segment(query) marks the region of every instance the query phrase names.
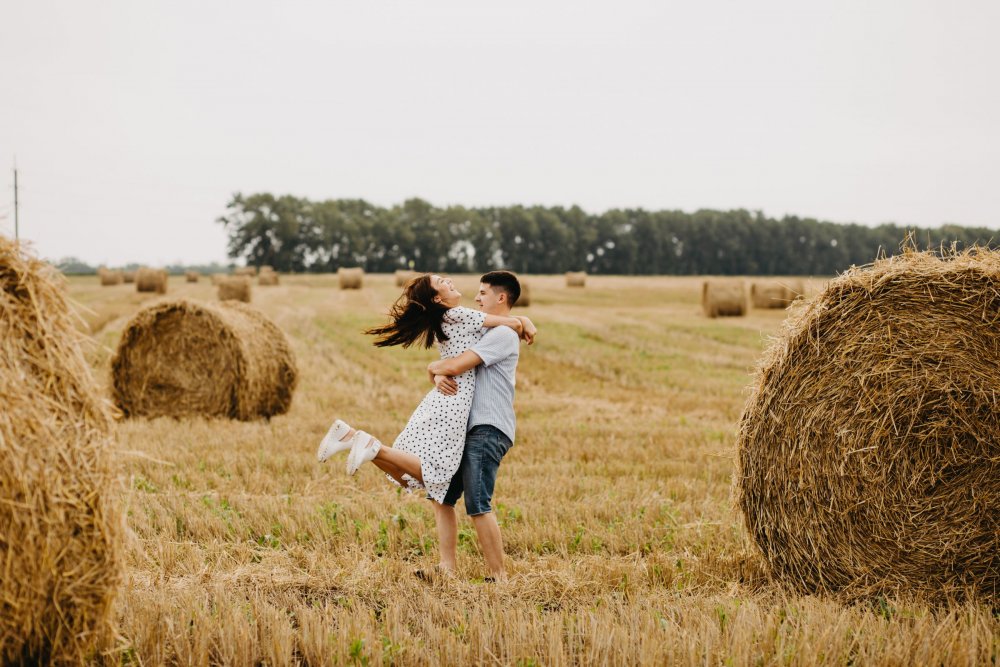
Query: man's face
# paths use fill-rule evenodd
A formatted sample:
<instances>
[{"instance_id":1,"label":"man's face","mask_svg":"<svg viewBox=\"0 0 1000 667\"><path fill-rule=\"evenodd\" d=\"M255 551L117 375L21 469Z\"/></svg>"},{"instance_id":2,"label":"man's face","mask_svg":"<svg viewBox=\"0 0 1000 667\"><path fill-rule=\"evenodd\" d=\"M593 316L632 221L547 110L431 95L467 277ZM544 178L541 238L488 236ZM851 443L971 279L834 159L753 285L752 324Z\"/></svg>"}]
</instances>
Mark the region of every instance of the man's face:
<instances>
[{"instance_id":1,"label":"man's face","mask_svg":"<svg viewBox=\"0 0 1000 667\"><path fill-rule=\"evenodd\" d=\"M506 302L506 296L505 292L485 283L480 283L478 292L475 301L484 312L491 314L495 314L503 308Z\"/></svg>"}]
</instances>

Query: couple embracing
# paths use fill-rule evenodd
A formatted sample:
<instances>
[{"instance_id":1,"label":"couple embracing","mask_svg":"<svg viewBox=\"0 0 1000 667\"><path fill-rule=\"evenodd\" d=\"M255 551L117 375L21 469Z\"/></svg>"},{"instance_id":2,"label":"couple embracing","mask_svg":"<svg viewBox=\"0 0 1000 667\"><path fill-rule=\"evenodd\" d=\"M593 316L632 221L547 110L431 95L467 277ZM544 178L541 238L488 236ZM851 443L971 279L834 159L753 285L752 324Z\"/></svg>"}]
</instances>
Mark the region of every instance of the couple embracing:
<instances>
[{"instance_id":1,"label":"couple embracing","mask_svg":"<svg viewBox=\"0 0 1000 667\"><path fill-rule=\"evenodd\" d=\"M423 490L434 505L441 560L433 571L416 571L417 576L430 579L435 572L446 575L455 572L457 549L457 519L454 505L464 493L466 511L472 520L489 571L488 582L506 579L501 532L490 503L500 462L513 443L515 434L514 390L520 338L531 344L537 331L529 318L509 315L521 292L517 277L508 271L495 271L482 275L476 300L479 311L459 306L461 295L448 277L428 273L411 280L391 310L389 324L366 331L377 337L374 344L379 347L420 344L428 348L437 343L442 357L428 366L428 376L436 386L425 397L391 447L337 419L319 446L318 459L322 462L338 452L348 451L347 473L352 475L368 461L384 472L389 480L412 492Z\"/></svg>"}]
</instances>

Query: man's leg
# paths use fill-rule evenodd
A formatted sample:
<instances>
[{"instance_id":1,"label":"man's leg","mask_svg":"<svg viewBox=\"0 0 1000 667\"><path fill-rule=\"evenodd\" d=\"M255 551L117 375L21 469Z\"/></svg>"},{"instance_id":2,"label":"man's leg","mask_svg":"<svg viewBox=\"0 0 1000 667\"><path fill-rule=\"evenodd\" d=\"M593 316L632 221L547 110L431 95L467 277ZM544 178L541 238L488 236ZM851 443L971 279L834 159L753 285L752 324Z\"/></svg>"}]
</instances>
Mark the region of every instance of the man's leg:
<instances>
[{"instance_id":1,"label":"man's leg","mask_svg":"<svg viewBox=\"0 0 1000 667\"><path fill-rule=\"evenodd\" d=\"M480 547L483 552L487 567L490 571L493 578L498 581L507 579L504 564L504 555L502 537L495 515L492 511L471 517L475 528Z\"/></svg>"}]
</instances>

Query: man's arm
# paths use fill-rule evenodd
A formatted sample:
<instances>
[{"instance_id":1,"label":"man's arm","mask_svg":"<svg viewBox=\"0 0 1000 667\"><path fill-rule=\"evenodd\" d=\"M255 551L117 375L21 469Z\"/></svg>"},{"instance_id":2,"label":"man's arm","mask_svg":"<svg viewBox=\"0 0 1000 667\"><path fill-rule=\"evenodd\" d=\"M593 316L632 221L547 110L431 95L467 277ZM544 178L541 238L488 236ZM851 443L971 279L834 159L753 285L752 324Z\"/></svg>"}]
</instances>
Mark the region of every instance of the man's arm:
<instances>
[{"instance_id":1,"label":"man's arm","mask_svg":"<svg viewBox=\"0 0 1000 667\"><path fill-rule=\"evenodd\" d=\"M457 376L464 372L477 366L482 363L482 359L473 350L467 350L460 355L447 359L443 359L430 363L427 369L429 374L434 375Z\"/></svg>"}]
</instances>

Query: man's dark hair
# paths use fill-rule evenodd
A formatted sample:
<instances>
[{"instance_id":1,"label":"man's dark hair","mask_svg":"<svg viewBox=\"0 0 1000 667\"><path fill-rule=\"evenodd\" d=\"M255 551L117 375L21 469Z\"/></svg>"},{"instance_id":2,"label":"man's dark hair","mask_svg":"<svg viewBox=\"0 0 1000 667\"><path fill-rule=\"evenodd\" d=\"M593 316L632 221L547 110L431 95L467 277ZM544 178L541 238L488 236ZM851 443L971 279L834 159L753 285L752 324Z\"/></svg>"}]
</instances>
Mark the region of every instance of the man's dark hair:
<instances>
[{"instance_id":1,"label":"man's dark hair","mask_svg":"<svg viewBox=\"0 0 1000 667\"><path fill-rule=\"evenodd\" d=\"M506 293L509 306L514 306L521 294L521 288L517 277L512 273L508 271L493 271L483 275L480 279L480 282L489 285L494 288L500 289Z\"/></svg>"}]
</instances>

